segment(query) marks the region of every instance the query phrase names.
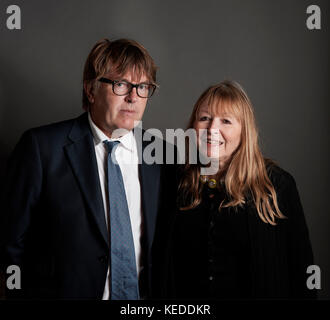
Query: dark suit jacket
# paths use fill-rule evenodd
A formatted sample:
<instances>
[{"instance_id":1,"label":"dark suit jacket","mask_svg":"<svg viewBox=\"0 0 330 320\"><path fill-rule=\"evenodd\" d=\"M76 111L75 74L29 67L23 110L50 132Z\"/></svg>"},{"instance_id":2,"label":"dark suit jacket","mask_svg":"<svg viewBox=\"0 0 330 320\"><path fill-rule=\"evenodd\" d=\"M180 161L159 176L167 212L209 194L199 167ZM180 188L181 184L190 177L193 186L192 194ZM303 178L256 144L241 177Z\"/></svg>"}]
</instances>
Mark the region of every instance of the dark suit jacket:
<instances>
[{"instance_id":1,"label":"dark suit jacket","mask_svg":"<svg viewBox=\"0 0 330 320\"><path fill-rule=\"evenodd\" d=\"M22 290L16 290L15 295L22 298L101 299L104 289L109 261L109 238L106 224L93 141L93 137L88 123L87 112L78 118L30 130L24 133L9 160L4 197L2 204L4 210L1 214L4 228L2 242L4 267L12 264L20 266L22 279ZM147 165L143 162L139 167L142 199L143 223L144 232L143 241L145 273L145 286L150 297L152 293L153 261L152 249L154 242L157 219L161 220L160 211L162 202L166 195L165 174L170 184L170 175L165 166L158 164ZM149 143L143 142L142 149Z\"/></svg>"}]
</instances>

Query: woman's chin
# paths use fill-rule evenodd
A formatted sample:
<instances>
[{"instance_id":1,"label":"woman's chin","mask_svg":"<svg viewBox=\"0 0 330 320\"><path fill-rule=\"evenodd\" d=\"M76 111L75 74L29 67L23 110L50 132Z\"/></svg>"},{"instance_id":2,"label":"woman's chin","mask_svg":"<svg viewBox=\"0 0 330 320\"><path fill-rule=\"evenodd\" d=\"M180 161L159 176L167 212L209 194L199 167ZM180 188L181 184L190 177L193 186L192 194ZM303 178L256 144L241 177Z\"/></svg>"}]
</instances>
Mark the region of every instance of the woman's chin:
<instances>
[{"instance_id":1,"label":"woman's chin","mask_svg":"<svg viewBox=\"0 0 330 320\"><path fill-rule=\"evenodd\" d=\"M208 150L207 155L207 157L213 160L215 160L220 159L221 155L219 152L219 150Z\"/></svg>"}]
</instances>

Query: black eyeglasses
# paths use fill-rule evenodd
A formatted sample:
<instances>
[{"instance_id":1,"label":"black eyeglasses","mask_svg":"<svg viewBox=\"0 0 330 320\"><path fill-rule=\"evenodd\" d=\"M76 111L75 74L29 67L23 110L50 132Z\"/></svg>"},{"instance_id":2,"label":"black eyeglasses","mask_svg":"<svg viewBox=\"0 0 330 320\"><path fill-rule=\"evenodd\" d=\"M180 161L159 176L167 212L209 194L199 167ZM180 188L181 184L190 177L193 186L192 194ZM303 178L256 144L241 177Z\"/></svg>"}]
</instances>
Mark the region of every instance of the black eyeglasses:
<instances>
[{"instance_id":1,"label":"black eyeglasses","mask_svg":"<svg viewBox=\"0 0 330 320\"><path fill-rule=\"evenodd\" d=\"M105 83L112 84L113 93L119 96L122 96L127 95L131 92L133 88L136 88L137 95L142 98L150 98L153 94L157 86L155 84L145 83L133 84L129 82L122 80L111 80L103 77L99 79L99 81Z\"/></svg>"}]
</instances>

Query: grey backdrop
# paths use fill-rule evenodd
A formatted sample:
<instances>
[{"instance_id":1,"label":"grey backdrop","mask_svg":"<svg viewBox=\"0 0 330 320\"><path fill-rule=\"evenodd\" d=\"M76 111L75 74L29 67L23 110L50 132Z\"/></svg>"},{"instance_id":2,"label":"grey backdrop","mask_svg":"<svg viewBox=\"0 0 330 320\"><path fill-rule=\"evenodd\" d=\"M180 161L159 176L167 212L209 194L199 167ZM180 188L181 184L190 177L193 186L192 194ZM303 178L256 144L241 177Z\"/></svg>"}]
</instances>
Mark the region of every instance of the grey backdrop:
<instances>
[{"instance_id":1,"label":"grey backdrop","mask_svg":"<svg viewBox=\"0 0 330 320\"><path fill-rule=\"evenodd\" d=\"M112 39L126 37L140 41L150 52L159 67L158 78L160 89L149 102L143 121L145 128L174 128L185 127L194 103L203 90L208 86L224 79L233 79L241 83L248 93L254 105L260 132L262 148L266 156L273 158L285 169L294 175L299 189L309 228L316 262L322 269L322 288L319 292L320 298L330 298L330 267L329 248L330 212L328 203L329 161L329 1L313 0L267 1L263 0L235 1L150 1L110 1L0 0L0 174L3 176L8 155L23 132L28 128L77 116L82 112L81 105L82 75L83 65L89 51L96 41L105 37ZM12 4L20 5L22 15L22 30L11 31L6 28L6 8ZM306 7L312 4L320 5L322 17L321 30L309 31L306 26Z\"/></svg>"}]
</instances>

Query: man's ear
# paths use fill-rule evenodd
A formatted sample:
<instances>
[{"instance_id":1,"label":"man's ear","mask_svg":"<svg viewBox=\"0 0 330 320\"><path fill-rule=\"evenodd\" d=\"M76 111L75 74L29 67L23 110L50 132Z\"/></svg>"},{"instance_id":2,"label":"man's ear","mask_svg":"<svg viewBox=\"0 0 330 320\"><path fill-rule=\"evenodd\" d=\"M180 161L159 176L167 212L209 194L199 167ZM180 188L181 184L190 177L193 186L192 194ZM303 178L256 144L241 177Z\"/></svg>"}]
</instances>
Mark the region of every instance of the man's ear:
<instances>
[{"instance_id":1,"label":"man's ear","mask_svg":"<svg viewBox=\"0 0 330 320\"><path fill-rule=\"evenodd\" d=\"M88 99L91 104L95 103L94 102L94 90L92 82L90 82L84 81L83 87L84 87L85 94L86 94Z\"/></svg>"}]
</instances>

